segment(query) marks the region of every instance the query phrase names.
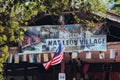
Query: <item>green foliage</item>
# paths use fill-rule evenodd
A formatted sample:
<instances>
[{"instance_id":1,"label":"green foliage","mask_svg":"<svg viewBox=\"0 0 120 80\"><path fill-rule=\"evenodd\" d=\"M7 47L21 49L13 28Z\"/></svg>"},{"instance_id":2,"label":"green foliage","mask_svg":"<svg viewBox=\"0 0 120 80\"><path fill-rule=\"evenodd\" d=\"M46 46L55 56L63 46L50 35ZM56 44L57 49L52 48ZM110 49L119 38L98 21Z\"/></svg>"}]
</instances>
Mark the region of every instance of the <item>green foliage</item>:
<instances>
[{"instance_id":1,"label":"green foliage","mask_svg":"<svg viewBox=\"0 0 120 80\"><path fill-rule=\"evenodd\" d=\"M0 19L1 17L0 22L0 48L1 52L0 63L0 80L4 80L4 78L2 74L4 73L2 73L3 71L3 64L7 59L9 55L9 48L11 44L11 42L20 42L18 41L23 40L24 37L23 36L24 34L22 29L21 28L21 24L23 24L25 20L30 20L32 16L33 16L37 15L39 10L37 9L36 8L36 2L31 2L27 5L26 6L26 2L23 2L19 0L18 1L16 0L0 0ZM26 21L25 23L27 23Z\"/></svg>"},{"instance_id":2,"label":"green foliage","mask_svg":"<svg viewBox=\"0 0 120 80\"><path fill-rule=\"evenodd\" d=\"M2 71L3 73L3 68L4 68L3 64L7 59L9 56L8 50L8 46L6 45L2 47L2 51L0 52L2 52L0 60L0 80L4 80L3 74Z\"/></svg>"},{"instance_id":3,"label":"green foliage","mask_svg":"<svg viewBox=\"0 0 120 80\"><path fill-rule=\"evenodd\" d=\"M110 0L109 3L110 4L112 4L112 8L108 11L118 14L120 14L120 0L112 0L114 1Z\"/></svg>"}]
</instances>

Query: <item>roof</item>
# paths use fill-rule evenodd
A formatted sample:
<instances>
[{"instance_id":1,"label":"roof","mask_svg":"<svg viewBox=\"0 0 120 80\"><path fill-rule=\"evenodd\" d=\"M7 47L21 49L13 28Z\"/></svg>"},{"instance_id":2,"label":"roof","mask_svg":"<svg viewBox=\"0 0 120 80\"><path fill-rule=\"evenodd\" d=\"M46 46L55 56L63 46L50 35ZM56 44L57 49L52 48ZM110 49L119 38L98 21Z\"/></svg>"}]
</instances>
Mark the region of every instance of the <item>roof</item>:
<instances>
[{"instance_id":1,"label":"roof","mask_svg":"<svg viewBox=\"0 0 120 80\"><path fill-rule=\"evenodd\" d=\"M120 15L114 13L108 12L107 11L106 18L112 21L114 21L120 23Z\"/></svg>"}]
</instances>

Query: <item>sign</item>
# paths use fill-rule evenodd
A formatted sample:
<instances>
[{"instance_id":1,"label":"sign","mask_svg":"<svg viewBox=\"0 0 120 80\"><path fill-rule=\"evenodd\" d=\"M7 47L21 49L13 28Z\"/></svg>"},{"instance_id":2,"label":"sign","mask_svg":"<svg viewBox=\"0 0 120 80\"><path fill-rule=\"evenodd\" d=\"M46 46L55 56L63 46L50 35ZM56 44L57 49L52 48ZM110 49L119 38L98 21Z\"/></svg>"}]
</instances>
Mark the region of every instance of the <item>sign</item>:
<instances>
[{"instance_id":1,"label":"sign","mask_svg":"<svg viewBox=\"0 0 120 80\"><path fill-rule=\"evenodd\" d=\"M12 63L13 58L13 54L10 54L9 58L8 59L8 63Z\"/></svg>"},{"instance_id":2,"label":"sign","mask_svg":"<svg viewBox=\"0 0 120 80\"><path fill-rule=\"evenodd\" d=\"M23 53L38 53L51 52L55 52L56 50L56 46L58 45L59 41L63 43L62 44L65 46L65 50L66 52L77 51L106 51L106 39L105 35L101 36L102 35L97 35L96 30L95 28L90 28L85 26L87 25L81 24L74 24L70 25L66 25L63 27L60 26L62 25L51 25L35 26L31 27L27 26L26 29L27 29L25 33L24 32L25 36L23 37L25 37L22 43L22 47ZM95 33L96 35L93 34Z\"/></svg>"},{"instance_id":3,"label":"sign","mask_svg":"<svg viewBox=\"0 0 120 80\"><path fill-rule=\"evenodd\" d=\"M27 56L28 55L24 54L20 56L22 56L22 61L25 61L26 63L27 59Z\"/></svg>"},{"instance_id":4,"label":"sign","mask_svg":"<svg viewBox=\"0 0 120 80\"><path fill-rule=\"evenodd\" d=\"M87 52L86 53L86 59L91 59L91 52L89 51Z\"/></svg>"},{"instance_id":5,"label":"sign","mask_svg":"<svg viewBox=\"0 0 120 80\"><path fill-rule=\"evenodd\" d=\"M78 52L77 51L73 51L71 57L72 55L72 59L76 59L78 56Z\"/></svg>"},{"instance_id":6,"label":"sign","mask_svg":"<svg viewBox=\"0 0 120 80\"><path fill-rule=\"evenodd\" d=\"M66 80L66 78L65 73L59 73L58 80Z\"/></svg>"},{"instance_id":7,"label":"sign","mask_svg":"<svg viewBox=\"0 0 120 80\"><path fill-rule=\"evenodd\" d=\"M44 62L45 62L49 61L48 57L48 53L44 53L43 56Z\"/></svg>"},{"instance_id":8,"label":"sign","mask_svg":"<svg viewBox=\"0 0 120 80\"><path fill-rule=\"evenodd\" d=\"M115 49L110 49L110 59L115 59L116 55L116 51L118 50Z\"/></svg>"},{"instance_id":9,"label":"sign","mask_svg":"<svg viewBox=\"0 0 120 80\"><path fill-rule=\"evenodd\" d=\"M105 59L105 53L104 52L100 52L99 55L100 60L101 59Z\"/></svg>"},{"instance_id":10,"label":"sign","mask_svg":"<svg viewBox=\"0 0 120 80\"><path fill-rule=\"evenodd\" d=\"M14 56L14 63L19 63L19 56L20 55L16 54Z\"/></svg>"},{"instance_id":11,"label":"sign","mask_svg":"<svg viewBox=\"0 0 120 80\"><path fill-rule=\"evenodd\" d=\"M37 62L38 63L42 62L41 61L41 54L36 54Z\"/></svg>"},{"instance_id":12,"label":"sign","mask_svg":"<svg viewBox=\"0 0 120 80\"><path fill-rule=\"evenodd\" d=\"M30 63L34 63L35 61L34 54L29 54L29 61Z\"/></svg>"},{"instance_id":13,"label":"sign","mask_svg":"<svg viewBox=\"0 0 120 80\"><path fill-rule=\"evenodd\" d=\"M104 35L100 36L102 35L95 35L97 36L93 36L89 38L85 38L71 39L46 39L44 45L42 45L43 51L44 52L45 51L50 52L54 52L57 50L57 46L59 43L63 43L62 44L65 48L65 52L80 51L106 51L107 50L106 43L106 36Z\"/></svg>"}]
</instances>

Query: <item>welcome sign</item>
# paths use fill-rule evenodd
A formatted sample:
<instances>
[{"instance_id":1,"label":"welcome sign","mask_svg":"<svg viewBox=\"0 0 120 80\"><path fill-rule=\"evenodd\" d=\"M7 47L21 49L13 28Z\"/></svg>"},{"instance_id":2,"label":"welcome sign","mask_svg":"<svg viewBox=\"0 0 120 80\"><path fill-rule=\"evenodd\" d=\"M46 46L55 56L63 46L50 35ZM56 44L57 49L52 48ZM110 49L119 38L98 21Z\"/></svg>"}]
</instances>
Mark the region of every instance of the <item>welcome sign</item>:
<instances>
[{"instance_id":1,"label":"welcome sign","mask_svg":"<svg viewBox=\"0 0 120 80\"><path fill-rule=\"evenodd\" d=\"M60 42L65 46L65 51L67 52L83 50L84 51L105 51L106 49L106 36L102 35L104 36L99 35L95 36L94 33L96 34L96 29L88 27L87 27L83 24L74 24L70 25L66 25L63 27L62 27L59 25L50 25L34 26L29 26L25 28L28 30L26 30L23 43L22 42L22 47L23 53L34 53L51 52L56 51L56 49L58 45L59 41Z\"/></svg>"}]
</instances>

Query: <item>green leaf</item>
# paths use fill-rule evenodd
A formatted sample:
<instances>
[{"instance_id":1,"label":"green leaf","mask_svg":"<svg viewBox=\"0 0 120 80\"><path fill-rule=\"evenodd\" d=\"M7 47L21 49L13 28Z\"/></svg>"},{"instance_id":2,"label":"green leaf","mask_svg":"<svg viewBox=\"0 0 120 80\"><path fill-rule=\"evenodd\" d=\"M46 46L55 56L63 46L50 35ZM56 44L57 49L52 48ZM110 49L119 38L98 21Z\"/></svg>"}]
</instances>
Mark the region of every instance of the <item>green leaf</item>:
<instances>
[{"instance_id":1,"label":"green leaf","mask_svg":"<svg viewBox=\"0 0 120 80\"><path fill-rule=\"evenodd\" d=\"M5 35L3 35L3 40L6 41L7 41L7 36Z\"/></svg>"},{"instance_id":2,"label":"green leaf","mask_svg":"<svg viewBox=\"0 0 120 80\"><path fill-rule=\"evenodd\" d=\"M2 51L4 52L8 52L8 46L6 44L3 48L2 46Z\"/></svg>"}]
</instances>

